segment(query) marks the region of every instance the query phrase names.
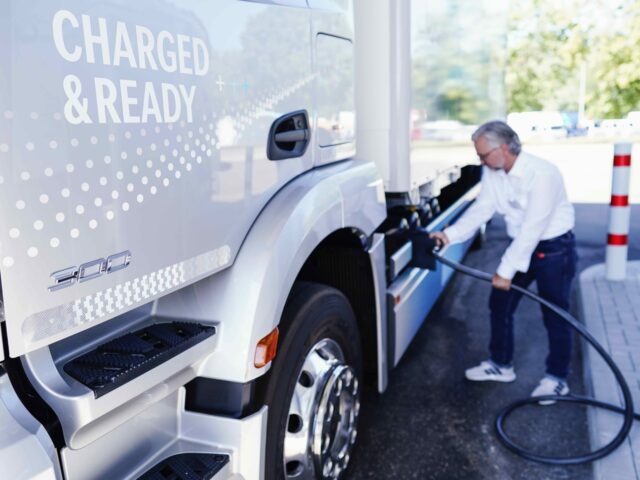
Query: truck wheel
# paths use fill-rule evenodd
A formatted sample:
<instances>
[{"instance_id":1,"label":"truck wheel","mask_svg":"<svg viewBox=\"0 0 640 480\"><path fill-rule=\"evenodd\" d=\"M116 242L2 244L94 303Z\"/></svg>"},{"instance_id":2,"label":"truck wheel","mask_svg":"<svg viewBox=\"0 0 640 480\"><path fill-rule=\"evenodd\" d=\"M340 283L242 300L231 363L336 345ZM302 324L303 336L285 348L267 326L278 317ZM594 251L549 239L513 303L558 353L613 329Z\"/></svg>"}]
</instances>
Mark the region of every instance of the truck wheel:
<instances>
[{"instance_id":1,"label":"truck wheel","mask_svg":"<svg viewBox=\"0 0 640 480\"><path fill-rule=\"evenodd\" d=\"M271 376L266 394L266 402L269 408L266 454L266 478L270 480L295 479L337 479L342 477L350 458L350 454L357 435L357 424L360 407L360 391L362 364L360 338L353 310L344 295L336 289L318 284L301 282L295 285L285 307L281 324L282 341L272 368Z\"/></svg>"}]
</instances>

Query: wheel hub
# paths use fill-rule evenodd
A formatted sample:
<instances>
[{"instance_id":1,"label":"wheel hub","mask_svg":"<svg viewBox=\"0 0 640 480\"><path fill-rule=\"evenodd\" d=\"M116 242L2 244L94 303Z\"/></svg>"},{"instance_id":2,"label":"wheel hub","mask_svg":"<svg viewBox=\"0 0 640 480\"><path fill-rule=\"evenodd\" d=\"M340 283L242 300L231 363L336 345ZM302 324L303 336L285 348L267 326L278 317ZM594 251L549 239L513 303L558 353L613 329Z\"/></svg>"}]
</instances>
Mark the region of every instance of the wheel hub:
<instances>
[{"instance_id":1,"label":"wheel hub","mask_svg":"<svg viewBox=\"0 0 640 480\"><path fill-rule=\"evenodd\" d=\"M346 364L342 350L337 343L330 339L324 339L316 344L308 353L301 370L292 396L284 442L284 464L286 477L292 479L337 479L346 469L357 434L356 426L360 408L359 397L359 383L353 368Z\"/></svg>"},{"instance_id":2,"label":"wheel hub","mask_svg":"<svg viewBox=\"0 0 640 480\"><path fill-rule=\"evenodd\" d=\"M352 368L344 365L333 368L324 389L314 425L312 449L317 471L322 473L322 478L337 478L346 468L350 458L349 452L355 442L357 431L355 427L359 408L358 395L358 382Z\"/></svg>"}]
</instances>

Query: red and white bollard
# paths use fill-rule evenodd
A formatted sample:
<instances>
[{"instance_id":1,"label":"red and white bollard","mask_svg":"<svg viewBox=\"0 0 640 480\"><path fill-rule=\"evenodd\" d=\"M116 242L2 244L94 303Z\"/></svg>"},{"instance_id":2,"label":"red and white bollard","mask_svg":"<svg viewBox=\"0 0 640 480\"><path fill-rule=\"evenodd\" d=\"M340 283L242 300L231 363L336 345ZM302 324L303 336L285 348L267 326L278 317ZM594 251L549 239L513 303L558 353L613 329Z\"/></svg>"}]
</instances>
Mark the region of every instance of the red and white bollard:
<instances>
[{"instance_id":1,"label":"red and white bollard","mask_svg":"<svg viewBox=\"0 0 640 480\"><path fill-rule=\"evenodd\" d=\"M628 143L616 143L614 149L611 204L609 219L608 239L606 253L606 279L610 281L620 281L625 280L626 276L628 241L630 222L629 191L632 145Z\"/></svg>"}]
</instances>

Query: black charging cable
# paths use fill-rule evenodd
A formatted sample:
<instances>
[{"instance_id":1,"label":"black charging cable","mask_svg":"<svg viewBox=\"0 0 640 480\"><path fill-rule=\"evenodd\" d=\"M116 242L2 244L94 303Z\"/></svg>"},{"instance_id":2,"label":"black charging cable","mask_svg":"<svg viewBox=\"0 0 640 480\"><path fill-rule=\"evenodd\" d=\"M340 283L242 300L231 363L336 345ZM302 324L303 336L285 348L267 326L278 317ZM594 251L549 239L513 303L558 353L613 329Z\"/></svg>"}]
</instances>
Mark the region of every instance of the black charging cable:
<instances>
[{"instance_id":1,"label":"black charging cable","mask_svg":"<svg viewBox=\"0 0 640 480\"><path fill-rule=\"evenodd\" d=\"M620 407L588 397L573 395L560 396L556 395L550 395L531 397L517 401L508 405L496 418L495 425L498 437L503 444L512 451L521 456L537 462L555 465L571 465L589 462L605 457L612 452L625 441L631 429L634 420L640 420L640 414L634 413L633 400L629 387L620 370L611 357L582 324L566 311L551 303L525 288L513 284L511 288L521 293L551 310L572 326L601 356L614 374L622 392L624 406ZM557 457L537 454L523 448L514 442L505 431L504 422L513 411L525 405L534 404L544 400L548 400L594 406L625 415L623 423L618 433L609 443L594 451L582 455L570 457ZM450 260L440 255L437 250L433 250L432 255L443 264L463 274L491 283L493 277L486 273L466 266Z\"/></svg>"}]
</instances>

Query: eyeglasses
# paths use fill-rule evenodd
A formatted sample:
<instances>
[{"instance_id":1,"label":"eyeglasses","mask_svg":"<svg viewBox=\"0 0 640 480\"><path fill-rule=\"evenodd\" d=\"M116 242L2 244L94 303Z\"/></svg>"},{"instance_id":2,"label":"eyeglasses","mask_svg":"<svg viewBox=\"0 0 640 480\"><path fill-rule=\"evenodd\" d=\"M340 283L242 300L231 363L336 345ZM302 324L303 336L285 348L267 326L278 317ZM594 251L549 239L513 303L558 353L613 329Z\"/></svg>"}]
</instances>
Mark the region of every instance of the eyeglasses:
<instances>
[{"instance_id":1,"label":"eyeglasses","mask_svg":"<svg viewBox=\"0 0 640 480\"><path fill-rule=\"evenodd\" d=\"M496 150L497 150L501 147L496 147L487 152L482 154L478 153L477 152L478 157L481 161L485 162L486 160L490 155L492 153Z\"/></svg>"}]
</instances>

